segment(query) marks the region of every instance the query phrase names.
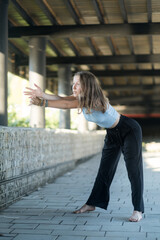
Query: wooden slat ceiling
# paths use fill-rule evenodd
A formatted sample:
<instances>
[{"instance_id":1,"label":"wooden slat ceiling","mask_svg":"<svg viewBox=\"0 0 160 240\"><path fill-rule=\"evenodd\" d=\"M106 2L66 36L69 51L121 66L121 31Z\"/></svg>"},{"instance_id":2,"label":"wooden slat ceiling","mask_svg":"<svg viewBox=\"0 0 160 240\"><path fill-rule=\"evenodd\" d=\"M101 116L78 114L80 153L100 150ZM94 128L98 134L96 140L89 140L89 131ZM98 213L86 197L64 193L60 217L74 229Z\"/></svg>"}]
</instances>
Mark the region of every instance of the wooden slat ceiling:
<instances>
[{"instance_id":1,"label":"wooden slat ceiling","mask_svg":"<svg viewBox=\"0 0 160 240\"><path fill-rule=\"evenodd\" d=\"M103 88L110 99L111 103L128 106L142 106L144 112L150 111L160 113L160 32L160 24L160 0L10 0L8 12L9 30L9 52L15 62L16 70L24 68L27 77L29 52L28 45L29 36L42 34L48 38L46 51L47 63L47 85L50 90L56 91L58 64L71 64L72 71L87 70L91 71L96 74L100 81ZM42 31L47 28L46 34ZM105 26L111 27L105 30Z\"/></svg>"}]
</instances>

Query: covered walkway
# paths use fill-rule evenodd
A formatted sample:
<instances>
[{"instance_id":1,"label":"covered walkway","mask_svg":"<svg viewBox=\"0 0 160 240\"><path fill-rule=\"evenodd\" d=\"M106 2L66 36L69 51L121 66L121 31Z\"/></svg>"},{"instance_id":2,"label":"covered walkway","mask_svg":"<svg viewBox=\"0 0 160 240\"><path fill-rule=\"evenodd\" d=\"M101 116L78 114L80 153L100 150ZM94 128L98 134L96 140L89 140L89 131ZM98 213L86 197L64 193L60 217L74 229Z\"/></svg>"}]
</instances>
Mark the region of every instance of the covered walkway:
<instances>
[{"instance_id":1,"label":"covered walkway","mask_svg":"<svg viewBox=\"0 0 160 240\"><path fill-rule=\"evenodd\" d=\"M71 240L139 240L160 240L160 203L159 198L160 180L160 162L159 164L160 152L156 148L149 149L144 151L144 165L145 187L144 193L145 209L144 219L138 223L131 223L127 221L132 212L132 208L130 196L130 188L124 164L123 158L121 158L111 189L111 200L107 211L98 208L93 212L76 215L71 212L79 207L84 203L88 196L92 187L97 171L99 163L100 155L98 155L80 165L75 169L56 179L54 183L49 184L42 188L25 197L21 200L13 204L8 208L0 212L0 239L11 240Z\"/></svg>"}]
</instances>

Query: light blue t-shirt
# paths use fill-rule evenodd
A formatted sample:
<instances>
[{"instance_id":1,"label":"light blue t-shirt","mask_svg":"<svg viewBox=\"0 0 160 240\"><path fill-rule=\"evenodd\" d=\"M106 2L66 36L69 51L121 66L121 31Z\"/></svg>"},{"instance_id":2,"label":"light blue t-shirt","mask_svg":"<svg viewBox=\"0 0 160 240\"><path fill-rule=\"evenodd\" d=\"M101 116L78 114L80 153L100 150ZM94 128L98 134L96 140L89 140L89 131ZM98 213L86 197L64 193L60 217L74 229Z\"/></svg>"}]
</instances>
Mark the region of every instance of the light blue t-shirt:
<instances>
[{"instance_id":1,"label":"light blue t-shirt","mask_svg":"<svg viewBox=\"0 0 160 240\"><path fill-rule=\"evenodd\" d=\"M90 121L95 123L99 126L103 128L110 128L116 121L118 117L119 113L109 104L106 111L105 112L105 113L100 112L102 111L91 110L91 113L86 113L86 108L84 108L82 109L83 113L84 116L87 121Z\"/></svg>"}]
</instances>

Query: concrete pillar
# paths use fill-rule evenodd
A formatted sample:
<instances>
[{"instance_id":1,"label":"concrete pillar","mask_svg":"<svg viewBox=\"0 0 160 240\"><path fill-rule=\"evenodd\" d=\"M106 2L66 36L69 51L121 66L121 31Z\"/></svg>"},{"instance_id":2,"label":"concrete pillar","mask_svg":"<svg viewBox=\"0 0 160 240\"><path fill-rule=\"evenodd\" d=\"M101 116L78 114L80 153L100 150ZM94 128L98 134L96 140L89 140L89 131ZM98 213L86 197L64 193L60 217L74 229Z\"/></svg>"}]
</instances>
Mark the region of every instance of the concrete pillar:
<instances>
[{"instance_id":1,"label":"concrete pillar","mask_svg":"<svg viewBox=\"0 0 160 240\"><path fill-rule=\"evenodd\" d=\"M67 65L60 65L58 71L58 94L62 96L71 95L71 77L72 79L71 71L71 67ZM64 109L60 110L59 128L64 129L70 129L70 110L62 110Z\"/></svg>"},{"instance_id":2,"label":"concrete pillar","mask_svg":"<svg viewBox=\"0 0 160 240\"><path fill-rule=\"evenodd\" d=\"M84 118L83 113L82 113L78 115L78 127L77 127L79 132L89 131L88 130L88 121Z\"/></svg>"},{"instance_id":3,"label":"concrete pillar","mask_svg":"<svg viewBox=\"0 0 160 240\"><path fill-rule=\"evenodd\" d=\"M46 38L42 37L32 37L34 38L30 38L29 45L30 52L29 57L29 77L30 87L35 88L34 86L34 82L35 83L42 88L43 92L45 89L45 84L46 64L46 58L45 54L46 44ZM32 105L31 107L30 118L30 126L33 127L40 128L44 128L45 126L45 109L42 107Z\"/></svg>"},{"instance_id":4,"label":"concrete pillar","mask_svg":"<svg viewBox=\"0 0 160 240\"><path fill-rule=\"evenodd\" d=\"M89 131L93 131L97 130L97 124L93 122L88 122L88 129Z\"/></svg>"},{"instance_id":5,"label":"concrete pillar","mask_svg":"<svg viewBox=\"0 0 160 240\"><path fill-rule=\"evenodd\" d=\"M8 125L7 108L7 99L8 95L7 82L7 71L8 55L8 0L0 0L0 125L6 126Z\"/></svg>"}]
</instances>

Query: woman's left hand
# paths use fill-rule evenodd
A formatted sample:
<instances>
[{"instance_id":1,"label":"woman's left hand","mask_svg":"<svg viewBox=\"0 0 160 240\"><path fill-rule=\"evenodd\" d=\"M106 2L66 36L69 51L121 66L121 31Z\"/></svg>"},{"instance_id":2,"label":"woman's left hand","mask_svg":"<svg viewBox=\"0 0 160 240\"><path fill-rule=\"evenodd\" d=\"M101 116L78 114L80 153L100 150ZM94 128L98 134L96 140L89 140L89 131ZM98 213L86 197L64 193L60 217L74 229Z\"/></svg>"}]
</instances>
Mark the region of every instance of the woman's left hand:
<instances>
[{"instance_id":1,"label":"woman's left hand","mask_svg":"<svg viewBox=\"0 0 160 240\"><path fill-rule=\"evenodd\" d=\"M42 90L38 85L34 84L34 85L36 88L37 89L33 89L29 87L26 87L27 91L24 91L24 95L28 95L30 99L31 98L36 97L43 98L43 91Z\"/></svg>"}]
</instances>

